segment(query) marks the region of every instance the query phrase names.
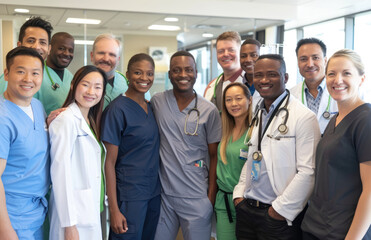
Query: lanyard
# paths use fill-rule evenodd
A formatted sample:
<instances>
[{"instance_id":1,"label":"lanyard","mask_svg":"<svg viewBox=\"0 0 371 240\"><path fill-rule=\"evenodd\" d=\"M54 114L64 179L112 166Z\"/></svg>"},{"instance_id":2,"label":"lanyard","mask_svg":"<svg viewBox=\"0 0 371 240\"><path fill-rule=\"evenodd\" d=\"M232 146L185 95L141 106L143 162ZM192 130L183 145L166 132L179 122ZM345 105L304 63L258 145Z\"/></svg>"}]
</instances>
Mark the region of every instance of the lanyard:
<instances>
[{"instance_id":1,"label":"lanyard","mask_svg":"<svg viewBox=\"0 0 371 240\"><path fill-rule=\"evenodd\" d=\"M329 112L330 104L331 100L331 96L329 95L327 106L325 112ZM302 103L305 104L304 99L304 86L305 82L303 80L302 87Z\"/></svg>"},{"instance_id":2,"label":"lanyard","mask_svg":"<svg viewBox=\"0 0 371 240\"><path fill-rule=\"evenodd\" d=\"M214 89L213 99L214 98L216 98L216 89L218 82L219 84L220 79L223 75L223 73L221 73L218 77L215 82Z\"/></svg>"}]
</instances>

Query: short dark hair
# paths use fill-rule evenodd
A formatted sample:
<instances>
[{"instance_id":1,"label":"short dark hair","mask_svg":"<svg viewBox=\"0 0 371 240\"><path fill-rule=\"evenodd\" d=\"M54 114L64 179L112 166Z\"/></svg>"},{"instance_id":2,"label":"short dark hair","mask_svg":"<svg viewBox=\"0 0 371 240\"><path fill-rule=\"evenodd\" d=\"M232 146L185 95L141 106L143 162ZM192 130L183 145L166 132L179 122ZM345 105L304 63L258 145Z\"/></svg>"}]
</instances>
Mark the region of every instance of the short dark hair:
<instances>
[{"instance_id":1,"label":"short dark hair","mask_svg":"<svg viewBox=\"0 0 371 240\"><path fill-rule=\"evenodd\" d=\"M40 60L42 67L43 70L44 68L44 61L40 54L34 49L25 47L24 46L21 46L17 47L8 52L6 56L6 67L9 72L10 68L14 61L14 58L18 56L29 56L34 57Z\"/></svg>"},{"instance_id":2,"label":"short dark hair","mask_svg":"<svg viewBox=\"0 0 371 240\"><path fill-rule=\"evenodd\" d=\"M241 46L248 44L253 44L257 46L258 46L259 50L261 46L261 43L257 40L251 38L247 38L242 44Z\"/></svg>"},{"instance_id":3,"label":"short dark hair","mask_svg":"<svg viewBox=\"0 0 371 240\"><path fill-rule=\"evenodd\" d=\"M275 60L280 62L280 70L282 74L285 74L286 72L286 65L284 59L281 55L277 54L265 54L258 57L257 62L262 59L270 59Z\"/></svg>"},{"instance_id":4,"label":"short dark hair","mask_svg":"<svg viewBox=\"0 0 371 240\"><path fill-rule=\"evenodd\" d=\"M174 57L183 56L191 57L195 63L196 65L196 62L193 55L187 51L185 51L181 50L183 51L178 51L174 53L171 57L170 62L171 62Z\"/></svg>"},{"instance_id":5,"label":"short dark hair","mask_svg":"<svg viewBox=\"0 0 371 240\"><path fill-rule=\"evenodd\" d=\"M296 54L298 57L298 52L301 46L307 44L317 44L321 47L324 57L326 56L326 52L327 50L326 46L323 41L319 40L321 39L313 38L305 38L298 41L297 46L295 52L296 50Z\"/></svg>"},{"instance_id":6,"label":"short dark hair","mask_svg":"<svg viewBox=\"0 0 371 240\"><path fill-rule=\"evenodd\" d=\"M50 44L52 45L56 42L59 37L64 37L62 38L70 39L74 40L74 37L70 34L66 32L58 32L54 34L53 35L51 39Z\"/></svg>"},{"instance_id":7,"label":"short dark hair","mask_svg":"<svg viewBox=\"0 0 371 240\"><path fill-rule=\"evenodd\" d=\"M21 27L20 30L18 42L22 42L25 35L25 32L28 27L37 27L42 29L46 31L48 35L48 39L49 45L51 40L51 35L53 28L51 24L47 21L43 19L40 17L32 17L24 23Z\"/></svg>"},{"instance_id":8,"label":"short dark hair","mask_svg":"<svg viewBox=\"0 0 371 240\"><path fill-rule=\"evenodd\" d=\"M145 60L152 64L153 68L155 68L155 64L153 58L147 54L143 53L138 53L140 54L136 54L130 58L130 59L127 66L127 71L129 71L131 67L134 63L139 62L143 60Z\"/></svg>"}]
</instances>

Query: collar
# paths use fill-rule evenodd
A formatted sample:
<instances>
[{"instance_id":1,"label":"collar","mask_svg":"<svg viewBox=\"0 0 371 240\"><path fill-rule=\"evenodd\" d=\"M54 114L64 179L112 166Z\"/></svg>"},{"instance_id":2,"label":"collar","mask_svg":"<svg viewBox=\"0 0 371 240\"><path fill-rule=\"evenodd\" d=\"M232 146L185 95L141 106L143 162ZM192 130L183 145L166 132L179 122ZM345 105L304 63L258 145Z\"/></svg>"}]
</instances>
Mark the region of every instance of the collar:
<instances>
[{"instance_id":1,"label":"collar","mask_svg":"<svg viewBox=\"0 0 371 240\"><path fill-rule=\"evenodd\" d=\"M324 78L318 86L318 88L317 86L318 91L322 91L326 89L326 78ZM306 93L309 91L309 90L306 84L305 79L304 82L304 89Z\"/></svg>"},{"instance_id":2,"label":"collar","mask_svg":"<svg viewBox=\"0 0 371 240\"><path fill-rule=\"evenodd\" d=\"M268 112L274 111L274 110L276 107L287 94L287 93L286 89L280 96L276 98L276 99L271 105ZM262 100L260 104L259 109L266 112L264 101L264 99Z\"/></svg>"},{"instance_id":3,"label":"collar","mask_svg":"<svg viewBox=\"0 0 371 240\"><path fill-rule=\"evenodd\" d=\"M233 82L237 80L237 78L241 76L243 70L240 68L237 72L233 74L231 78L227 79L224 78L224 73L223 76L223 81L230 80L228 81Z\"/></svg>"}]
</instances>

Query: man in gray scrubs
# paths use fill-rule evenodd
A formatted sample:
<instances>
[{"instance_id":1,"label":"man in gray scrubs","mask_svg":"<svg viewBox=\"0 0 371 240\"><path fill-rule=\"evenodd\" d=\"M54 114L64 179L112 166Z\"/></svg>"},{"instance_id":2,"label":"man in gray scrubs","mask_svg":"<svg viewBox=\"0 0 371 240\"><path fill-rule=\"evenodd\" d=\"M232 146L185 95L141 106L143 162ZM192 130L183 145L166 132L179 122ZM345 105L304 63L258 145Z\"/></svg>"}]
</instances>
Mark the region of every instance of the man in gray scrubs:
<instances>
[{"instance_id":1,"label":"man in gray scrubs","mask_svg":"<svg viewBox=\"0 0 371 240\"><path fill-rule=\"evenodd\" d=\"M217 147L221 137L221 122L217 108L210 102L194 92L193 87L196 80L197 72L194 57L186 51L178 51L171 58L169 76L174 89L154 95L151 100L160 132L161 141L160 150L161 163L160 168L160 178L162 185L162 201L160 217L156 232L155 239L160 240L175 239L180 226L185 240L195 239L200 240L210 240L211 226L211 219L216 192L216 179Z\"/></svg>"}]
</instances>

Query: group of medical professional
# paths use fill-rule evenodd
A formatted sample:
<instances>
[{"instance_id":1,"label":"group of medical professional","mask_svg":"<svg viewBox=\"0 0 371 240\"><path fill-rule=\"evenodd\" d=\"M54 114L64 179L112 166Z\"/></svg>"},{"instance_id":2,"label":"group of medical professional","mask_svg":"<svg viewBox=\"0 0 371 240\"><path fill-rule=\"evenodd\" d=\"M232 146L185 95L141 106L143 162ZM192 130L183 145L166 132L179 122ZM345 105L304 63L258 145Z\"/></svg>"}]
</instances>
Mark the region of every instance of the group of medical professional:
<instances>
[{"instance_id":1,"label":"group of medical professional","mask_svg":"<svg viewBox=\"0 0 371 240\"><path fill-rule=\"evenodd\" d=\"M138 239L174 240L181 228L184 240L211 239L213 213L216 221L216 238L220 240L249 239L371 239L371 161L368 145L371 141L371 105L363 101L360 88L365 79L365 70L359 55L351 50L340 50L327 60L325 44L320 39L310 38L299 40L296 50L299 70L304 80L292 89L286 90L286 84L289 79L284 59L278 54L259 55L261 44L252 38L242 42L238 33L232 31L221 34L216 41L217 60L224 72L208 84L203 97L193 90L197 75L195 58L188 51L178 51L171 56L168 75L173 88L150 97L149 91L155 79L155 62L148 54L140 53L130 57L125 75L116 70L121 54L121 43L112 34L101 34L95 39L91 56L92 65L83 66L74 75L67 70L74 53L74 39L69 33L61 32L50 35L53 29L50 23L38 17L32 17L23 24L20 30L18 45L6 55L6 68L0 79L0 239L57 239L68 240L105 238L105 210L109 213L109 239Z\"/></svg>"}]
</instances>

